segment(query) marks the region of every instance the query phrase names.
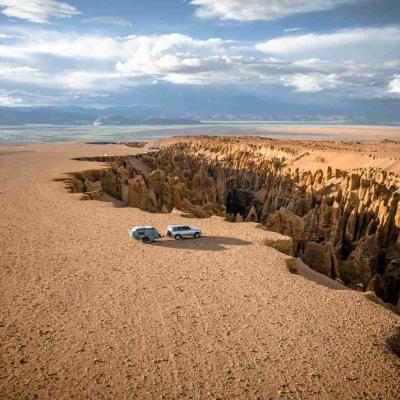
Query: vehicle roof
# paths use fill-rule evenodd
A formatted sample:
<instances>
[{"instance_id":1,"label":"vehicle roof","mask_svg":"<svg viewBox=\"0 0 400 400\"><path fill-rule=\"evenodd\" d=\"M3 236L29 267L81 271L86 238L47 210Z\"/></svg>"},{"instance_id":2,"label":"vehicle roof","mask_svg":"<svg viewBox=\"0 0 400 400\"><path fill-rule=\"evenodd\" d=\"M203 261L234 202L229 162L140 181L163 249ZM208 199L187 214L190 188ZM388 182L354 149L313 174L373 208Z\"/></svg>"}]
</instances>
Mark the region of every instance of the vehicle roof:
<instances>
[{"instance_id":1,"label":"vehicle roof","mask_svg":"<svg viewBox=\"0 0 400 400\"><path fill-rule=\"evenodd\" d=\"M153 226L135 226L131 229L133 230L142 229L155 229L155 227Z\"/></svg>"},{"instance_id":2,"label":"vehicle roof","mask_svg":"<svg viewBox=\"0 0 400 400\"><path fill-rule=\"evenodd\" d=\"M173 225L168 225L167 229L170 228L185 227L189 227L191 229L196 229L200 230L200 228L192 226L185 224L171 224Z\"/></svg>"}]
</instances>

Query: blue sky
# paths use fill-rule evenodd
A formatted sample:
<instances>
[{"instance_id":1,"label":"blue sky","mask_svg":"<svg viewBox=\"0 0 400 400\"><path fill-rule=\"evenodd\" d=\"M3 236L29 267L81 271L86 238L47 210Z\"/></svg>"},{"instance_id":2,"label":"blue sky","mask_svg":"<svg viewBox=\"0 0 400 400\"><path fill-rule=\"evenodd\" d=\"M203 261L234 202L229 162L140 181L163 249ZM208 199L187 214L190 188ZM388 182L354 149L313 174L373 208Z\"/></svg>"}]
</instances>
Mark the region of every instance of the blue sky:
<instances>
[{"instance_id":1,"label":"blue sky","mask_svg":"<svg viewBox=\"0 0 400 400\"><path fill-rule=\"evenodd\" d=\"M0 105L78 105L100 107L116 105L145 105L170 106L171 102L184 106L184 112L215 109L215 113L242 109L249 113L253 104L255 112L268 114L269 108L275 112L292 107L297 111L306 108L320 113L322 109L349 110L363 104L389 104L392 109L400 105L400 2L396 0L118 0L112 1L0 0ZM231 108L217 105L227 102Z\"/></svg>"}]
</instances>

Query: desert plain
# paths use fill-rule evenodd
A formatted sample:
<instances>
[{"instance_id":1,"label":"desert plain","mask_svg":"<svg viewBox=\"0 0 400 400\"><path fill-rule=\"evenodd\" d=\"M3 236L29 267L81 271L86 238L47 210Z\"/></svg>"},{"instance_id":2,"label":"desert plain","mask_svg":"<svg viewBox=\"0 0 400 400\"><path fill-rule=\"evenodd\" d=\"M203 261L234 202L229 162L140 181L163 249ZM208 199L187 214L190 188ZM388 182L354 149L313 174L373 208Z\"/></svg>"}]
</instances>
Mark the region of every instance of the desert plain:
<instances>
[{"instance_id":1,"label":"desert plain","mask_svg":"<svg viewBox=\"0 0 400 400\"><path fill-rule=\"evenodd\" d=\"M286 266L288 256L264 244L285 238L278 233L270 232L253 222L230 223L217 216L187 219L177 209L170 213L152 213L106 201L82 201L80 193L70 194L65 189L63 180L71 172L104 168L104 163L73 160L80 157L138 154L144 149L115 145L101 145L78 143L0 146L0 399L371 399L394 400L400 398L400 359L390 348L388 341L400 324L399 314L366 298L363 292L350 289L336 282L329 284L317 273L291 274ZM389 143L373 143L361 154L353 151L359 144L323 144L323 159L344 168L354 168L356 161L399 174L399 152ZM201 226L204 235L201 239L177 241L166 237L149 246L133 241L127 234L132 225L154 225L163 233L170 222ZM308 168L318 169L318 160L314 153L302 160ZM319 151L319 143L312 143L313 151Z\"/></svg>"}]
</instances>

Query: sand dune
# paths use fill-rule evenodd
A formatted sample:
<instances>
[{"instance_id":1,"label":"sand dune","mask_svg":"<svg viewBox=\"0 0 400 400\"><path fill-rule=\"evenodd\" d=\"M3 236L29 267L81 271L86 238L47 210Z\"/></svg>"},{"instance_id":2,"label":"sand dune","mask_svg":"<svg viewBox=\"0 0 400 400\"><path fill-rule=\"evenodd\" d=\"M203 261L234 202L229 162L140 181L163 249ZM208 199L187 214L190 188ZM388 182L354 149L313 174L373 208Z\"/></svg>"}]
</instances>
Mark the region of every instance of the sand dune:
<instances>
[{"instance_id":1,"label":"sand dune","mask_svg":"<svg viewBox=\"0 0 400 400\"><path fill-rule=\"evenodd\" d=\"M169 222L189 222L178 215L150 214L131 208L117 208L106 202L79 201L80 195L67 194L61 181L53 181L68 172L94 168L94 163L73 161L71 157L134 153L140 150L113 145L101 146L76 144L65 144L0 147L0 398L5 399L48 398L229 399L398 399L400 395L400 360L388 349L386 341L400 322L399 316L368 300L360 293L349 290L335 290L288 272L285 262L286 256L262 244L264 239L280 238L278 234L267 232L247 223L233 225L217 217L189 221L202 227L206 236L198 241L188 240L177 242L165 239L154 245L145 246L131 240L126 232L133 225L149 223L163 230Z\"/></svg>"}]
</instances>

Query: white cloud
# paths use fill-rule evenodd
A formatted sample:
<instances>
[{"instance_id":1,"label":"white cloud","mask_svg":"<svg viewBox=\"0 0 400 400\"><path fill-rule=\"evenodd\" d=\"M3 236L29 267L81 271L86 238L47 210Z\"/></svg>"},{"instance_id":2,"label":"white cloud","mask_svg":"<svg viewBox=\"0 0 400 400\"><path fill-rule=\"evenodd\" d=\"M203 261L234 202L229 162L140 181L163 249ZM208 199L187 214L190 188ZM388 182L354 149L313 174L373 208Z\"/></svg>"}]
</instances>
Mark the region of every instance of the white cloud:
<instances>
[{"instance_id":1,"label":"white cloud","mask_svg":"<svg viewBox=\"0 0 400 400\"><path fill-rule=\"evenodd\" d=\"M79 90L81 91L72 91L68 93L73 99L80 100L87 100L103 98L108 98L109 94L94 92L89 91L85 91Z\"/></svg>"},{"instance_id":2,"label":"white cloud","mask_svg":"<svg viewBox=\"0 0 400 400\"><path fill-rule=\"evenodd\" d=\"M191 0L190 4L200 7L196 11L197 16L205 18L217 18L223 20L250 21L263 20L272 20L299 13L304 13L317 11L331 9L343 4L354 2L361 0L245 0Z\"/></svg>"},{"instance_id":3,"label":"white cloud","mask_svg":"<svg viewBox=\"0 0 400 400\"><path fill-rule=\"evenodd\" d=\"M98 76L93 73L89 73L84 71L76 71L70 72L65 74L56 76L56 80L60 81L60 84L64 87L71 89L82 90L89 90L95 88L95 82Z\"/></svg>"},{"instance_id":4,"label":"white cloud","mask_svg":"<svg viewBox=\"0 0 400 400\"><path fill-rule=\"evenodd\" d=\"M290 86L294 87L297 92L304 92L313 93L321 91L325 89L332 89L336 88L342 84L338 79L338 77L334 74L330 74L326 75L322 74L302 74L298 73L298 74L289 75L281 77L281 80L285 86Z\"/></svg>"},{"instance_id":5,"label":"white cloud","mask_svg":"<svg viewBox=\"0 0 400 400\"><path fill-rule=\"evenodd\" d=\"M34 74L40 71L36 68L34 68L27 66L12 66L4 65L0 64L0 76L13 76L17 75Z\"/></svg>"},{"instance_id":6,"label":"white cloud","mask_svg":"<svg viewBox=\"0 0 400 400\"><path fill-rule=\"evenodd\" d=\"M131 70L138 69L140 73L143 68L151 67L156 70L162 67L173 68L171 55L177 59L189 64L194 62L190 56L193 52L204 55L214 52L225 43L219 39L197 40L185 35L175 33L171 34L148 36L142 36L112 37L95 35L61 34L53 31L33 33L23 41L12 45L2 46L9 57L22 58L34 55L46 54L61 58L103 60L119 60L124 64L130 62L125 68ZM160 65L152 67L152 61ZM169 57L161 59L164 55Z\"/></svg>"},{"instance_id":7,"label":"white cloud","mask_svg":"<svg viewBox=\"0 0 400 400\"><path fill-rule=\"evenodd\" d=\"M82 91L111 92L115 92L120 90L122 86L130 86L131 84L125 80L124 76L112 70L104 71L92 69L67 69L63 70L57 70L33 73L21 73L10 75L4 75L0 74L0 82L11 82L40 88L53 89L57 90L64 89L78 92Z\"/></svg>"},{"instance_id":8,"label":"white cloud","mask_svg":"<svg viewBox=\"0 0 400 400\"><path fill-rule=\"evenodd\" d=\"M4 53L0 52L0 57L6 57L4 54L7 53L7 57L19 58L28 58L34 55L49 55L61 58L102 60L115 59L121 52L120 42L112 37L71 34L73 35L61 34L51 31L49 32L33 32L22 41L6 46L2 46Z\"/></svg>"},{"instance_id":9,"label":"white cloud","mask_svg":"<svg viewBox=\"0 0 400 400\"><path fill-rule=\"evenodd\" d=\"M5 87L13 83L29 87L100 93L117 92L136 85L163 81L175 84L210 85L222 85L235 84L260 85L279 84L300 92L314 93L326 90L333 96L389 96L396 91L396 84L388 85L391 79L398 76L400 55L393 51L386 56L392 58L382 62L380 57L370 62L367 55L360 51L361 60L353 61L335 56L331 46L326 45L324 36L321 46L327 49L326 59L312 50L291 54L267 54L258 44L211 38L202 40L181 34L114 36L55 32L51 30L33 29L18 30L4 31L5 35L18 33L18 39L3 42L0 46L0 83ZM351 51L356 54L360 44L351 36ZM387 29L375 31L377 37L388 37ZM374 50L378 46L370 34L368 46ZM397 28L390 28L392 33L396 34ZM302 35L293 38L308 36Z\"/></svg>"},{"instance_id":10,"label":"white cloud","mask_svg":"<svg viewBox=\"0 0 400 400\"><path fill-rule=\"evenodd\" d=\"M48 23L51 18L62 18L74 16L80 13L75 7L67 3L54 0L0 0L0 7L2 13L9 17L22 19L41 24Z\"/></svg>"},{"instance_id":11,"label":"white cloud","mask_svg":"<svg viewBox=\"0 0 400 400\"><path fill-rule=\"evenodd\" d=\"M135 85L135 81L130 82L124 75L112 70L105 71L97 70L66 70L52 74L52 82L48 82L48 87L52 87L56 86L77 92L84 92L88 93L90 91L99 93L102 92L115 92L120 91L123 87L127 87ZM41 84L47 84L42 82L41 82Z\"/></svg>"},{"instance_id":12,"label":"white cloud","mask_svg":"<svg viewBox=\"0 0 400 400\"><path fill-rule=\"evenodd\" d=\"M0 40L10 39L15 38L13 37L15 36L11 35L0 33Z\"/></svg>"},{"instance_id":13,"label":"white cloud","mask_svg":"<svg viewBox=\"0 0 400 400\"><path fill-rule=\"evenodd\" d=\"M312 33L300 35L278 37L256 45L256 49L265 53L283 56L305 56L317 57L324 56L329 57L329 53L332 59L373 59L373 58L381 60L385 57L389 57L393 58L393 53L400 54L400 29L397 27L388 27L384 28L371 28L349 29L323 34L318 34Z\"/></svg>"},{"instance_id":14,"label":"white cloud","mask_svg":"<svg viewBox=\"0 0 400 400\"><path fill-rule=\"evenodd\" d=\"M283 32L292 32L301 31L305 29L303 28L287 28L283 30L285 31Z\"/></svg>"},{"instance_id":15,"label":"white cloud","mask_svg":"<svg viewBox=\"0 0 400 400\"><path fill-rule=\"evenodd\" d=\"M169 35L149 36L132 36L127 38L123 44L124 52L123 50L125 60L119 61L116 66L117 71L127 74L142 74L146 75L151 74L156 75L172 73L197 73L221 68L227 61L223 57L226 43L219 39L197 40L185 35L179 34L167 34Z\"/></svg>"},{"instance_id":16,"label":"white cloud","mask_svg":"<svg viewBox=\"0 0 400 400\"><path fill-rule=\"evenodd\" d=\"M21 51L17 48L13 46L4 45L0 45L0 59L14 59L25 58L26 56L25 54L21 53Z\"/></svg>"},{"instance_id":17,"label":"white cloud","mask_svg":"<svg viewBox=\"0 0 400 400\"><path fill-rule=\"evenodd\" d=\"M113 25L128 27L132 26L131 22L124 18L118 17L93 17L91 18L84 19L80 22L85 23L93 23Z\"/></svg>"},{"instance_id":18,"label":"white cloud","mask_svg":"<svg viewBox=\"0 0 400 400\"><path fill-rule=\"evenodd\" d=\"M22 52L34 54L47 54L59 57L72 58L78 59L85 58L104 60L111 59L117 57L120 51L119 45L118 41L113 38L101 36L96 36L74 35L70 36L66 35L58 35L53 39L47 39L31 41L27 42L25 46L21 46Z\"/></svg>"},{"instance_id":19,"label":"white cloud","mask_svg":"<svg viewBox=\"0 0 400 400\"><path fill-rule=\"evenodd\" d=\"M400 94L400 75L396 75L390 82L388 86L388 89L389 93L398 94Z\"/></svg>"},{"instance_id":20,"label":"white cloud","mask_svg":"<svg viewBox=\"0 0 400 400\"><path fill-rule=\"evenodd\" d=\"M306 59L296 60L292 63L294 67L307 72L312 71L326 73L338 72L342 72L348 70L354 64L348 63L336 63L321 59L317 58L310 58Z\"/></svg>"},{"instance_id":21,"label":"white cloud","mask_svg":"<svg viewBox=\"0 0 400 400\"><path fill-rule=\"evenodd\" d=\"M2 95L0 92L0 106L13 106L20 105L22 104L22 100L21 98L11 97L6 95Z\"/></svg>"}]
</instances>

